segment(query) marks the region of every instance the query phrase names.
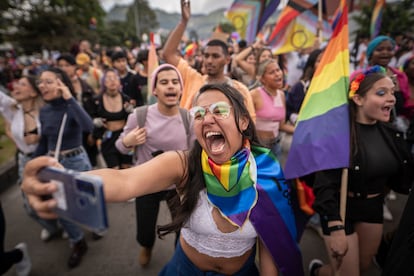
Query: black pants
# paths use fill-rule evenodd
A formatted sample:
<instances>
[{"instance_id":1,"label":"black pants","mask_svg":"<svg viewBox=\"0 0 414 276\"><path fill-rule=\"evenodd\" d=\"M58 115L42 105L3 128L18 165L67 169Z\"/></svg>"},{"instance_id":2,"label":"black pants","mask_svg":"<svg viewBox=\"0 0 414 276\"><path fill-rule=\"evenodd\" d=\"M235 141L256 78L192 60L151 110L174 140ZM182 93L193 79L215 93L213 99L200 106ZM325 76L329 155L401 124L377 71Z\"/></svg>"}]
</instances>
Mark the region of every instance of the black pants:
<instances>
[{"instance_id":1,"label":"black pants","mask_svg":"<svg viewBox=\"0 0 414 276\"><path fill-rule=\"evenodd\" d=\"M21 261L23 257L22 251L18 249L14 249L10 251L6 252L4 250L5 230L6 228L5 223L5 219L1 203L0 201L0 275L1 275L8 271L12 265L17 263Z\"/></svg>"},{"instance_id":2,"label":"black pants","mask_svg":"<svg viewBox=\"0 0 414 276\"><path fill-rule=\"evenodd\" d=\"M136 211L137 235L136 237L139 244L144 247L152 248L155 242L156 234L156 225L160 204L160 202L168 197L172 196L175 190L168 191L163 191L147 195L141 197L137 197L135 201ZM171 215L171 209L169 205L168 208Z\"/></svg>"}]
</instances>

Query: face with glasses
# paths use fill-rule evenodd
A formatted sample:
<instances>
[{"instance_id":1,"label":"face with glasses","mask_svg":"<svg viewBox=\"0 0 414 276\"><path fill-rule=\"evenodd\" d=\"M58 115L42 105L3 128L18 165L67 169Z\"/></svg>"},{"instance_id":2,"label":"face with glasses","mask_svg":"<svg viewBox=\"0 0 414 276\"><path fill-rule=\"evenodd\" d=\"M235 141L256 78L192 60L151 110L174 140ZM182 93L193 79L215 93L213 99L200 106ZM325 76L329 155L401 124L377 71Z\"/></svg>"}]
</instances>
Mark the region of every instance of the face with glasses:
<instances>
[{"instance_id":1,"label":"face with glasses","mask_svg":"<svg viewBox=\"0 0 414 276\"><path fill-rule=\"evenodd\" d=\"M38 87L42 94L42 96L45 101L49 101L55 99L56 99L62 96L62 92L59 89L57 81L58 78L56 74L50 71L46 71L42 72L39 78L36 83Z\"/></svg>"},{"instance_id":2,"label":"face with glasses","mask_svg":"<svg viewBox=\"0 0 414 276\"><path fill-rule=\"evenodd\" d=\"M237 124L243 132L248 126L248 118L244 117L241 118L236 122L234 114L234 108L229 100L222 91L216 90L207 90L198 96L194 105L190 112L194 118L194 131L198 141L203 149L207 152L208 156L213 159L216 163L221 164L228 161L242 146L242 135L237 128Z\"/></svg>"}]
</instances>

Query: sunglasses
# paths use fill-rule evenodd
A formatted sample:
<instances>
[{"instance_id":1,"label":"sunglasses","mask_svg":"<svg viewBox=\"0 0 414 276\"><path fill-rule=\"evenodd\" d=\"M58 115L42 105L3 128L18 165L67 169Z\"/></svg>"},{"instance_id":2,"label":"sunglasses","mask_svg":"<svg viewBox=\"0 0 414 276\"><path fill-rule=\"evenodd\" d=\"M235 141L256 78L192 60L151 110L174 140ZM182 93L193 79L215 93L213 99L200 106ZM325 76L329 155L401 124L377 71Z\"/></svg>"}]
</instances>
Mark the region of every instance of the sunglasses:
<instances>
[{"instance_id":1,"label":"sunglasses","mask_svg":"<svg viewBox=\"0 0 414 276\"><path fill-rule=\"evenodd\" d=\"M211 113L216 119L225 119L229 117L231 109L232 108L228 103L224 102L219 102L212 104L208 107L196 106L190 109L190 113L194 120L203 120L207 113L207 111Z\"/></svg>"}]
</instances>

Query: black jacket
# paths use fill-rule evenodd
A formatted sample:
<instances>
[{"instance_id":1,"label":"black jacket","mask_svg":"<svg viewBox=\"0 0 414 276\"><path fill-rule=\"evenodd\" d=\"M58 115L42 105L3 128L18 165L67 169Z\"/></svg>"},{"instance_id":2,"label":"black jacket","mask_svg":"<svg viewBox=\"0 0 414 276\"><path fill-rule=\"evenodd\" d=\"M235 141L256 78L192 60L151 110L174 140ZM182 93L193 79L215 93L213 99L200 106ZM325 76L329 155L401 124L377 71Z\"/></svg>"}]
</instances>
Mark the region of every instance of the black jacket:
<instances>
[{"instance_id":1,"label":"black jacket","mask_svg":"<svg viewBox=\"0 0 414 276\"><path fill-rule=\"evenodd\" d=\"M414 163L411 154L402 134L393 128L390 124L378 123L379 129L387 144L395 155L399 163L399 168L398 172L387 185L389 187L397 192L401 193L408 194L414 178ZM316 198L313 207L321 216L321 218L329 221L334 220L340 220L339 209L339 195L342 169L334 169L317 172L315 174L315 179L313 189ZM348 185L348 190L355 193L366 194L366 191L364 190L365 168L363 157L361 154L357 154L353 159L351 163L353 165L349 168Z\"/></svg>"}]
</instances>

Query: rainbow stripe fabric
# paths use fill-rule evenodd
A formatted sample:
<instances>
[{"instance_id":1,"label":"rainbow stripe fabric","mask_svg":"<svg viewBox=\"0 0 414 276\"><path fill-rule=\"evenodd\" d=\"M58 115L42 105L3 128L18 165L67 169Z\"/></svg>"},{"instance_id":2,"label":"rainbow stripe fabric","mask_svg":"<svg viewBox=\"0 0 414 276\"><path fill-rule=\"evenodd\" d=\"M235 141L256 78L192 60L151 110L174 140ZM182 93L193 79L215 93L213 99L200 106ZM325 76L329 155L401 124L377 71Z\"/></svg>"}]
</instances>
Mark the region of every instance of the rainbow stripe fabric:
<instances>
[{"instance_id":1,"label":"rainbow stripe fabric","mask_svg":"<svg viewBox=\"0 0 414 276\"><path fill-rule=\"evenodd\" d=\"M285 167L285 175L287 179L293 179L317 171L336 168L344 168L349 166L349 150L350 138L348 105L349 69L348 28L348 12L345 0L341 0L338 21L335 29L312 80L308 91L302 104Z\"/></svg>"},{"instance_id":2,"label":"rainbow stripe fabric","mask_svg":"<svg viewBox=\"0 0 414 276\"><path fill-rule=\"evenodd\" d=\"M385 0L380 0L376 1L375 7L374 7L371 19L370 29L371 39L375 38L380 33L381 27L382 17L383 11L385 4Z\"/></svg>"},{"instance_id":3,"label":"rainbow stripe fabric","mask_svg":"<svg viewBox=\"0 0 414 276\"><path fill-rule=\"evenodd\" d=\"M318 17L312 10L318 4L318 0L290 0L287 5L283 10L280 15L276 25L267 39L267 43L271 48L274 54L279 54L314 46L317 39ZM327 40L331 35L331 28L329 24L326 20L323 20L322 29L322 36L323 40Z\"/></svg>"},{"instance_id":4,"label":"rainbow stripe fabric","mask_svg":"<svg viewBox=\"0 0 414 276\"><path fill-rule=\"evenodd\" d=\"M261 0L261 13L257 29L258 33L259 32L265 24L267 20L271 17L274 12L276 12L278 5L279 7L280 1L281 0Z\"/></svg>"},{"instance_id":5,"label":"rainbow stripe fabric","mask_svg":"<svg viewBox=\"0 0 414 276\"><path fill-rule=\"evenodd\" d=\"M297 243L301 225L297 223L292 201L290 195L291 188L290 183L285 180L281 167L271 150L262 147L252 146L250 151L249 144L233 156L229 162L221 165L215 164L203 150L201 159L205 182L209 201L232 223L241 227L248 218L271 254L275 263L284 275L303 275L302 256Z\"/></svg>"},{"instance_id":6,"label":"rainbow stripe fabric","mask_svg":"<svg viewBox=\"0 0 414 276\"><path fill-rule=\"evenodd\" d=\"M261 2L257 1L235 0L226 13L226 16L232 23L240 35L241 38L245 39L249 44L255 41L258 26L261 9Z\"/></svg>"}]
</instances>

